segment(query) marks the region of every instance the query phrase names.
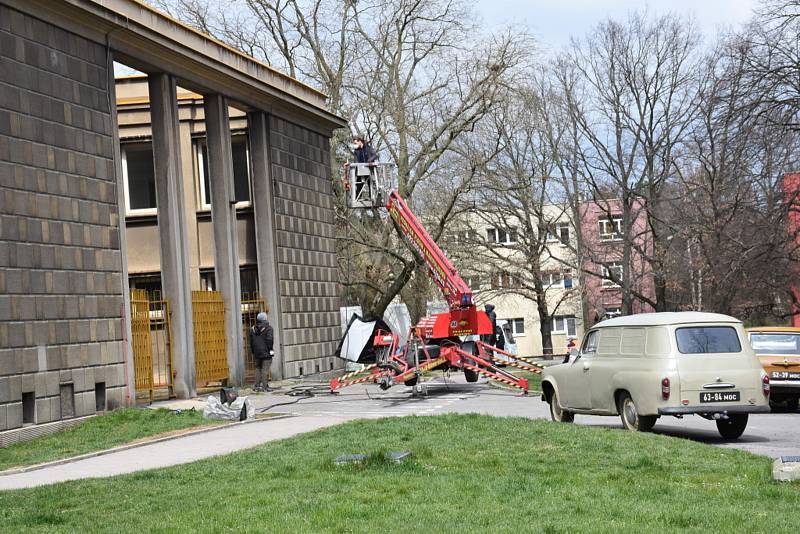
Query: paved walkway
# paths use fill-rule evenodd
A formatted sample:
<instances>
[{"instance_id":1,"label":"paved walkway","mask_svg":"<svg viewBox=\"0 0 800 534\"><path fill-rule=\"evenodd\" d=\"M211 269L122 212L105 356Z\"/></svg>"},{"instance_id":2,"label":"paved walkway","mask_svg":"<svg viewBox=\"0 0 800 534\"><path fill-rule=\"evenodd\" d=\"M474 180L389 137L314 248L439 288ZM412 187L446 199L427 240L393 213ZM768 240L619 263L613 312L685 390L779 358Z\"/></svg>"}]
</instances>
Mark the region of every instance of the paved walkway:
<instances>
[{"instance_id":1,"label":"paved walkway","mask_svg":"<svg viewBox=\"0 0 800 534\"><path fill-rule=\"evenodd\" d=\"M0 491L47 485L77 479L106 477L182 464L246 449L268 442L286 438L345 422L353 417L338 417L300 416L273 420L269 419L235 425L101 455L21 473L0 476Z\"/></svg>"}]
</instances>

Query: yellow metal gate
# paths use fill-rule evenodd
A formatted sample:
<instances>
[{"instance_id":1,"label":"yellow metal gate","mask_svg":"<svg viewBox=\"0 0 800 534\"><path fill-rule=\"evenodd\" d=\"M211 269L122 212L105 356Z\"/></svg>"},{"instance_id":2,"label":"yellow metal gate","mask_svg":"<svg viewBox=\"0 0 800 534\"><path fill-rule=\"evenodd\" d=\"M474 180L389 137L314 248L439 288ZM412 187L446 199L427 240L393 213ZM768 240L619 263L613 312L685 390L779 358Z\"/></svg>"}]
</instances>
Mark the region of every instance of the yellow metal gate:
<instances>
[{"instance_id":1,"label":"yellow metal gate","mask_svg":"<svg viewBox=\"0 0 800 534\"><path fill-rule=\"evenodd\" d=\"M265 299L256 297L249 300L242 300L242 310L243 346L245 354L245 377L248 384L253 382L255 375L254 361L250 343L250 337L249 335L251 327L255 325L257 313L263 312L267 313L268 309L266 306Z\"/></svg>"},{"instance_id":2,"label":"yellow metal gate","mask_svg":"<svg viewBox=\"0 0 800 534\"><path fill-rule=\"evenodd\" d=\"M146 290L142 289L131 289L131 324L135 374L136 392L147 392L152 402L155 389L167 389L167 395L172 396L171 388L173 384L171 329L169 303L165 300L151 300Z\"/></svg>"},{"instance_id":3,"label":"yellow metal gate","mask_svg":"<svg viewBox=\"0 0 800 534\"><path fill-rule=\"evenodd\" d=\"M224 313L224 306L221 293L217 291L192 291L193 324L194 330L196 383L200 386L212 382L222 382L228 379L228 368Z\"/></svg>"}]
</instances>

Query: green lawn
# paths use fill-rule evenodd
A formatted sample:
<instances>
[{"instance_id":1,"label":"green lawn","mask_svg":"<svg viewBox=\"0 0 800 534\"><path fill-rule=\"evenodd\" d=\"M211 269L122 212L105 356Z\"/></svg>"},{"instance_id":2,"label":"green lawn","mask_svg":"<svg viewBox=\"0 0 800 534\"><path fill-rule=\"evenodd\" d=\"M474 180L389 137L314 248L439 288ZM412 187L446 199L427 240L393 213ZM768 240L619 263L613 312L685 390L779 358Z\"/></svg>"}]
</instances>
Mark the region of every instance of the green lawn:
<instances>
[{"instance_id":1,"label":"green lawn","mask_svg":"<svg viewBox=\"0 0 800 534\"><path fill-rule=\"evenodd\" d=\"M130 408L117 410L107 414L88 419L77 427L30 441L16 444L0 449L0 470L18 466L28 465L60 459L109 448L127 443L138 439L163 433L196 426L217 423L202 419L201 411L184 411L178 414L164 409L157 410Z\"/></svg>"},{"instance_id":2,"label":"green lawn","mask_svg":"<svg viewBox=\"0 0 800 534\"><path fill-rule=\"evenodd\" d=\"M87 480L30 490L0 493L0 523L6 531L211 532L233 531L308 532L668 532L687 529L699 532L793 532L800 523L800 485L772 482L770 459L669 437L516 418L498 418L474 415L448 415L432 417L410 417L354 422L230 455L172 468L129 475L108 480ZM336 466L332 460L341 453L371 453L373 460L362 466ZM402 465L380 461L380 453L391 450L412 450L414 457Z\"/></svg>"}]
</instances>

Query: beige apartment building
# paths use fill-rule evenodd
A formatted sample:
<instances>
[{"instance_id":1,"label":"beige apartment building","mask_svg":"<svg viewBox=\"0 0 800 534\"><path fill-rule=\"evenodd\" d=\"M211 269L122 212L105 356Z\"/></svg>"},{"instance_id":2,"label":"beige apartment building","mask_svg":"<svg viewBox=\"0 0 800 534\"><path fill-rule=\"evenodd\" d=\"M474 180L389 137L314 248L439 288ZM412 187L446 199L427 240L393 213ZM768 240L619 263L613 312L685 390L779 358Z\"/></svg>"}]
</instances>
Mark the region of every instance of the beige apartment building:
<instances>
[{"instance_id":1,"label":"beige apartment building","mask_svg":"<svg viewBox=\"0 0 800 534\"><path fill-rule=\"evenodd\" d=\"M484 304L490 303L494 305L497 318L508 321L517 345L518 353L523 356L537 356L543 353L539 318L536 301L514 292L520 273L515 271L520 265L515 248L520 242L520 224L508 223L502 228L493 227L482 217L474 216L471 221L471 232L475 232L473 239L500 252L508 261L497 260L489 272L476 273L470 270L468 263L464 262L462 275L476 293L476 300L482 309ZM561 206L546 206L545 215L551 223L552 230L547 237L547 250L542 254L541 261L549 312L552 316L551 335L554 354L566 353L569 338L580 338L584 332L581 291L576 270L574 225L568 212Z\"/></svg>"}]
</instances>

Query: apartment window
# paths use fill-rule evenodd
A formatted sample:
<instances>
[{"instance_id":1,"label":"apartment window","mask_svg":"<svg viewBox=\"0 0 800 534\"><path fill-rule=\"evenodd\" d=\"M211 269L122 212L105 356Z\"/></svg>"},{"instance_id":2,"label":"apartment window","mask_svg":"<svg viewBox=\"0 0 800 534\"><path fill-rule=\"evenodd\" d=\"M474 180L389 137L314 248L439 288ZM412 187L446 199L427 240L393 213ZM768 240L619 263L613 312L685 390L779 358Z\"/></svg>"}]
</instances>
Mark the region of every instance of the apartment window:
<instances>
[{"instance_id":1,"label":"apartment window","mask_svg":"<svg viewBox=\"0 0 800 534\"><path fill-rule=\"evenodd\" d=\"M623 267L621 263L617 262L613 262L602 266L603 281L602 282L603 287L619 287L617 280L621 280L623 276Z\"/></svg>"},{"instance_id":2,"label":"apartment window","mask_svg":"<svg viewBox=\"0 0 800 534\"><path fill-rule=\"evenodd\" d=\"M513 336L517 337L525 335L525 324L523 318L514 318L512 319L506 319L508 325L510 326Z\"/></svg>"},{"instance_id":3,"label":"apartment window","mask_svg":"<svg viewBox=\"0 0 800 534\"><path fill-rule=\"evenodd\" d=\"M156 213L156 200L154 162L151 143L126 143L121 145L122 164L127 213L143 215Z\"/></svg>"},{"instance_id":4,"label":"apartment window","mask_svg":"<svg viewBox=\"0 0 800 534\"><path fill-rule=\"evenodd\" d=\"M497 228L487 228L487 241L491 243L506 244L517 243L517 235L516 228L511 227L507 229Z\"/></svg>"},{"instance_id":5,"label":"apartment window","mask_svg":"<svg viewBox=\"0 0 800 534\"><path fill-rule=\"evenodd\" d=\"M600 239L604 241L618 240L622 239L622 218L619 216L615 216L609 219L598 220Z\"/></svg>"},{"instance_id":6,"label":"apartment window","mask_svg":"<svg viewBox=\"0 0 800 534\"><path fill-rule=\"evenodd\" d=\"M563 286L564 278L561 272L555 271L550 272L546 272L542 274L542 278L543 286L548 287L559 286L557 287Z\"/></svg>"},{"instance_id":7,"label":"apartment window","mask_svg":"<svg viewBox=\"0 0 800 534\"><path fill-rule=\"evenodd\" d=\"M513 287L514 280L510 273L506 272L499 272L492 275L491 284L491 289L505 289Z\"/></svg>"},{"instance_id":8,"label":"apartment window","mask_svg":"<svg viewBox=\"0 0 800 534\"><path fill-rule=\"evenodd\" d=\"M465 276L462 277L467 285L474 291L479 291L482 283L481 277L477 276Z\"/></svg>"},{"instance_id":9,"label":"apartment window","mask_svg":"<svg viewBox=\"0 0 800 534\"><path fill-rule=\"evenodd\" d=\"M250 201L249 170L249 154L247 136L242 134L232 135L231 141L234 181L234 190L237 207L246 206ZM205 139L199 139L196 143L196 151L198 163L199 174L202 178L200 182L200 204L205 209L210 209L211 201L211 194L208 164L208 149Z\"/></svg>"},{"instance_id":10,"label":"apartment window","mask_svg":"<svg viewBox=\"0 0 800 534\"><path fill-rule=\"evenodd\" d=\"M551 334L565 334L568 336L576 336L576 320L574 316L555 316L551 318Z\"/></svg>"},{"instance_id":11,"label":"apartment window","mask_svg":"<svg viewBox=\"0 0 800 534\"><path fill-rule=\"evenodd\" d=\"M550 228L552 229L548 232L547 239L548 242L559 242L565 246L569 244L570 240L570 227L569 223L559 223L554 226Z\"/></svg>"}]
</instances>

